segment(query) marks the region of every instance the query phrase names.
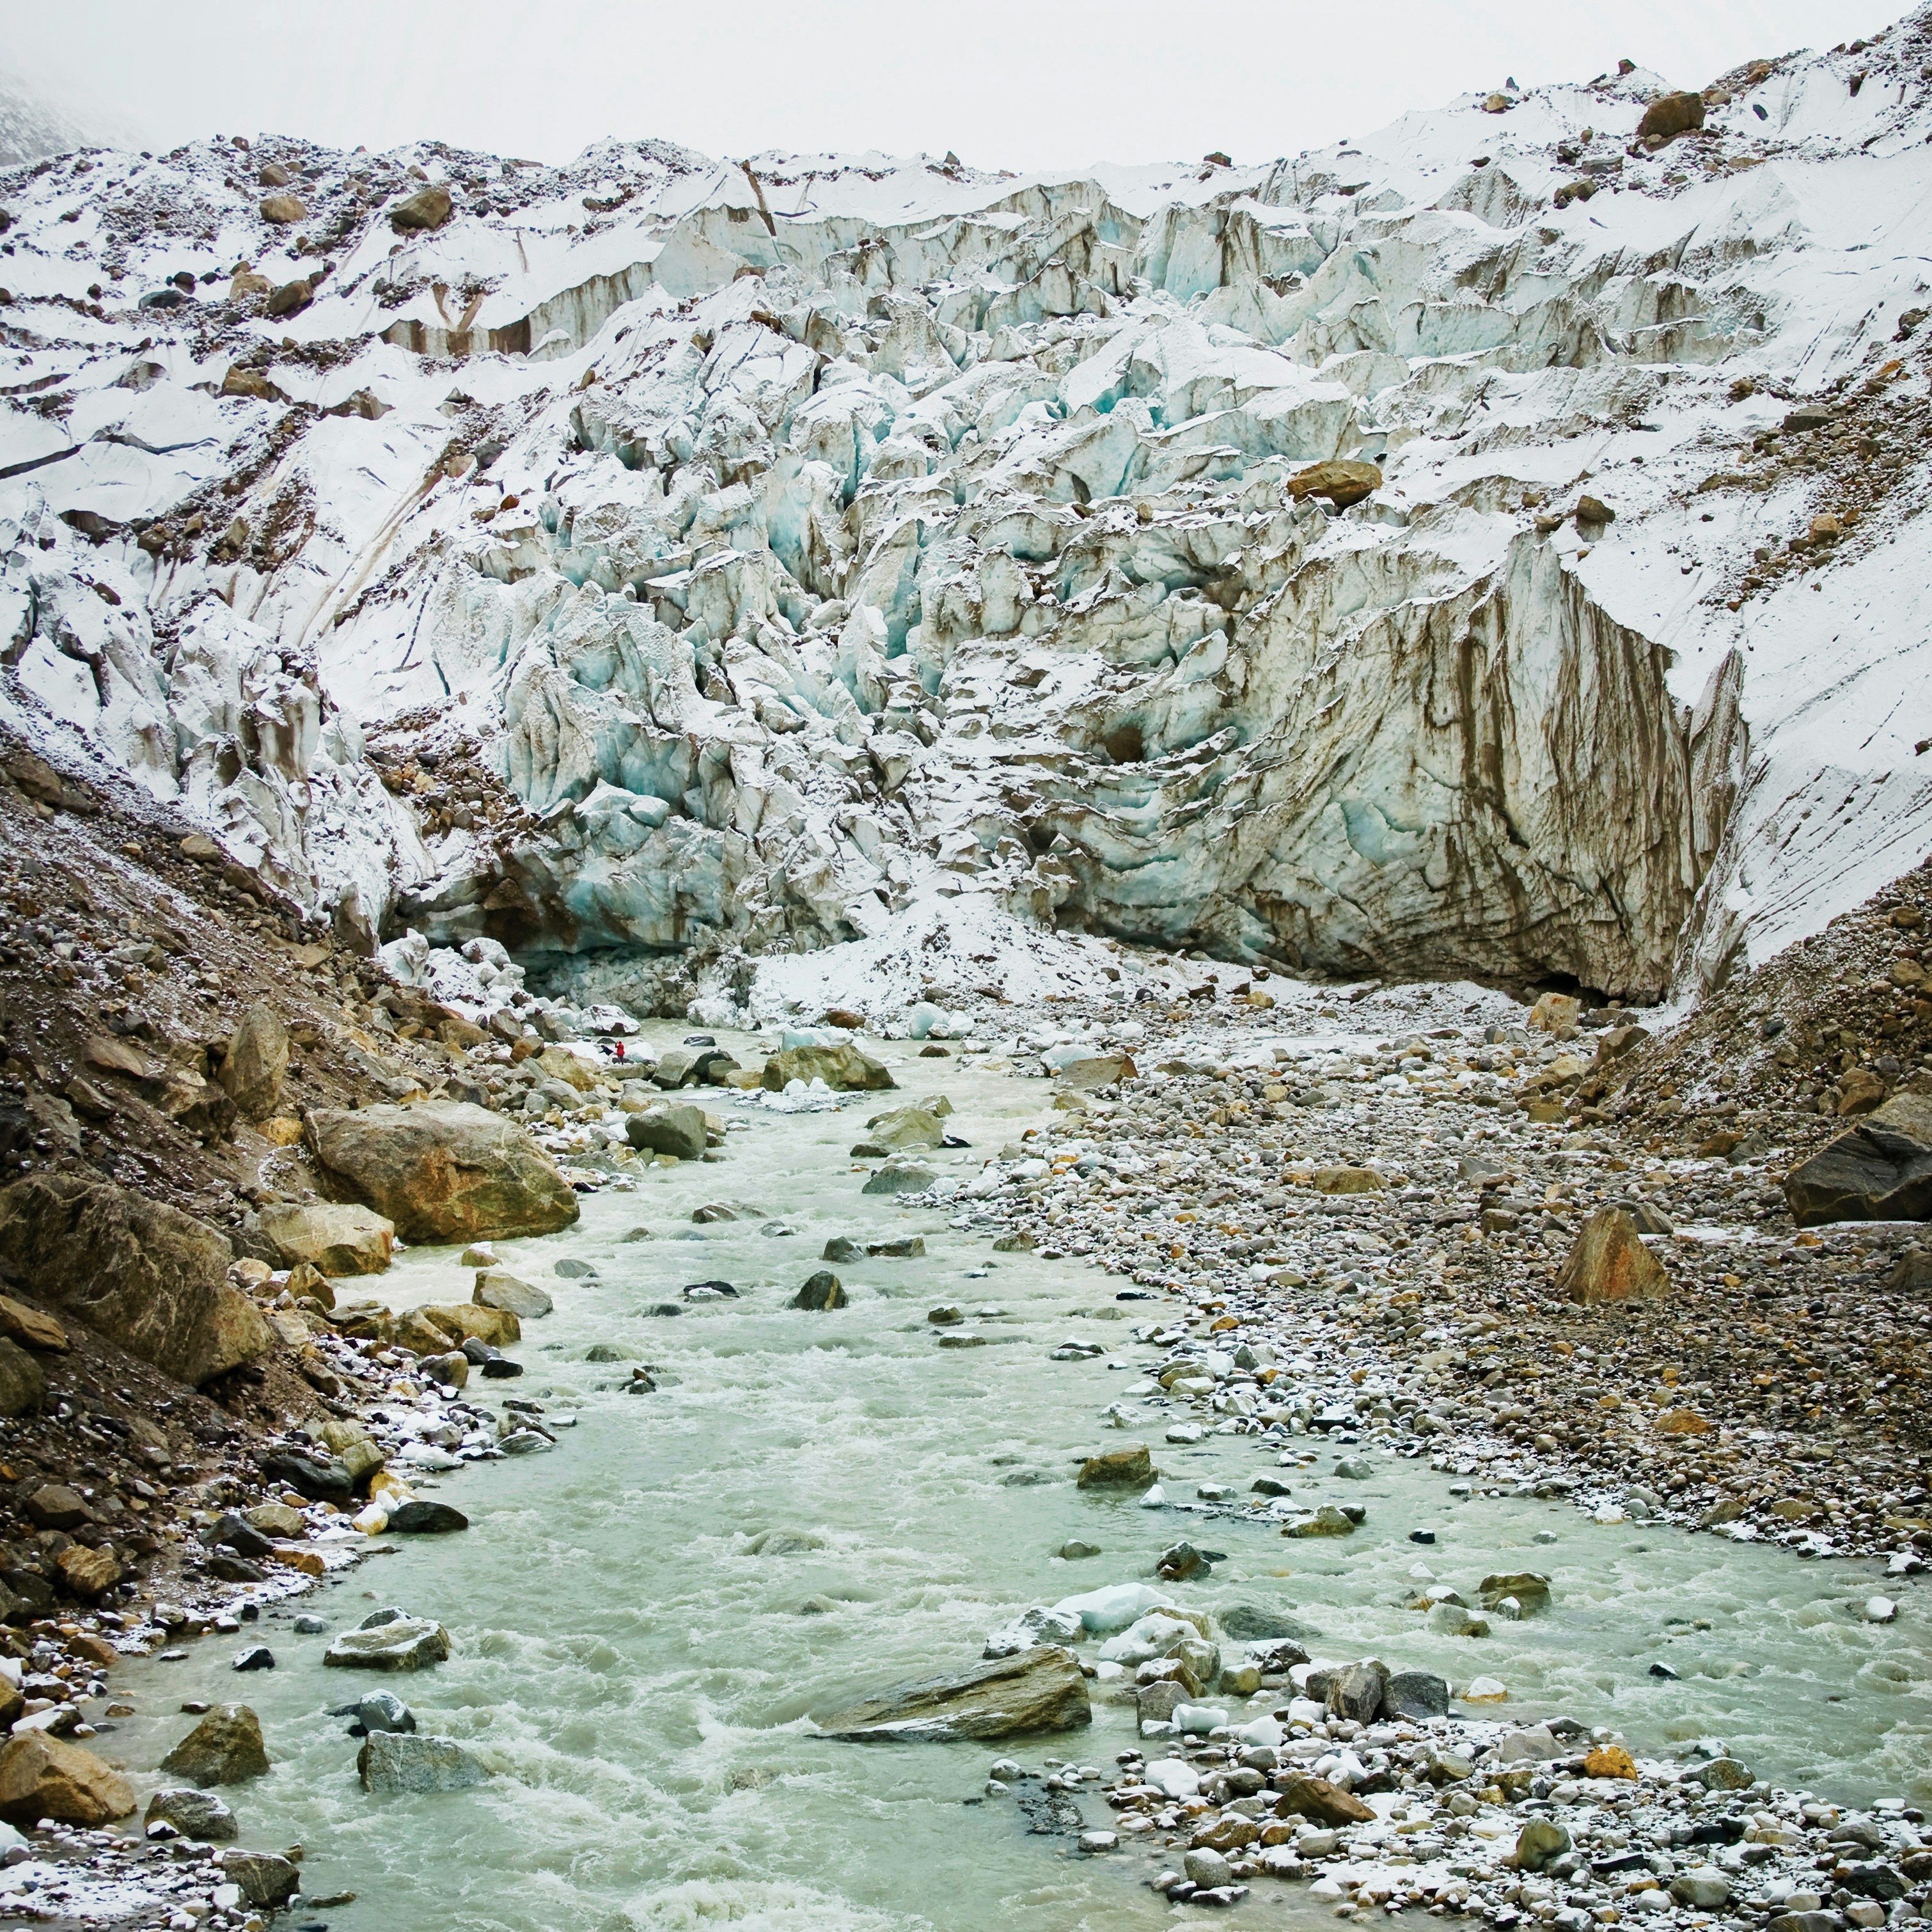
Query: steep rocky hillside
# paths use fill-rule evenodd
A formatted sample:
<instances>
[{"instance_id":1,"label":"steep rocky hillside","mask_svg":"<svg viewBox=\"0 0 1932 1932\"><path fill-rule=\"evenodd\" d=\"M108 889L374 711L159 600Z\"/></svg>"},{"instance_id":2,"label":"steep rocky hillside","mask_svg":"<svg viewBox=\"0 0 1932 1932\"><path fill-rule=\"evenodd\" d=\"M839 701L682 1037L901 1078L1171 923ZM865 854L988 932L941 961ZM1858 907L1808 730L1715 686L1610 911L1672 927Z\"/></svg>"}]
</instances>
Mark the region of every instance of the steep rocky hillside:
<instances>
[{"instance_id":1,"label":"steep rocky hillside","mask_svg":"<svg viewBox=\"0 0 1932 1932\"><path fill-rule=\"evenodd\" d=\"M1772 952L1914 864L1928 838L1922 482L1930 16L1865 44L1758 62L1689 96L1644 71L1462 100L1342 147L1284 158L1023 178L931 162L770 154L729 164L656 143L600 143L562 170L424 144L382 157L240 136L152 157L95 149L1 176L0 598L16 728L125 772L344 938L498 939L560 992L669 1006L743 1000L752 958L874 934L939 894L976 889L1023 921L1321 973L1474 976L1649 1000Z\"/></svg>"}]
</instances>

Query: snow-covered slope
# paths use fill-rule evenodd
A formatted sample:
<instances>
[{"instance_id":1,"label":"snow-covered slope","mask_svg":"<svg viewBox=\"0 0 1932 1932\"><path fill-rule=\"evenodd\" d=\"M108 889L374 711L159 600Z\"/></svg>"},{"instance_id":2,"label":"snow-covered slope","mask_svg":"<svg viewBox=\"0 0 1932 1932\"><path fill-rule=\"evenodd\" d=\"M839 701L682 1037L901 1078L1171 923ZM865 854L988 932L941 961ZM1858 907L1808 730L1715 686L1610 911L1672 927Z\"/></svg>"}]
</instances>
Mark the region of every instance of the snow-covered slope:
<instances>
[{"instance_id":1,"label":"snow-covered slope","mask_svg":"<svg viewBox=\"0 0 1932 1932\"><path fill-rule=\"evenodd\" d=\"M602 143L560 172L428 146L379 158L269 139L145 159L100 152L2 177L0 620L14 722L186 798L237 854L350 929L500 940L562 992L649 1001L748 998L756 957L932 930L929 902L968 892L1000 917L1316 970L1561 980L1644 998L1776 949L1916 861L1932 837L1924 471L1932 184L1931 14L1865 45L1757 64L1705 90L1703 127L1660 142L1636 133L1664 80L1636 71L1409 114L1369 140L1248 170L1204 163L1025 178L877 156L710 159L660 144Z\"/></svg>"},{"instance_id":2,"label":"snow-covered slope","mask_svg":"<svg viewBox=\"0 0 1932 1932\"><path fill-rule=\"evenodd\" d=\"M0 168L63 152L82 144L88 136L76 122L34 86L16 75L0 69Z\"/></svg>"}]
</instances>

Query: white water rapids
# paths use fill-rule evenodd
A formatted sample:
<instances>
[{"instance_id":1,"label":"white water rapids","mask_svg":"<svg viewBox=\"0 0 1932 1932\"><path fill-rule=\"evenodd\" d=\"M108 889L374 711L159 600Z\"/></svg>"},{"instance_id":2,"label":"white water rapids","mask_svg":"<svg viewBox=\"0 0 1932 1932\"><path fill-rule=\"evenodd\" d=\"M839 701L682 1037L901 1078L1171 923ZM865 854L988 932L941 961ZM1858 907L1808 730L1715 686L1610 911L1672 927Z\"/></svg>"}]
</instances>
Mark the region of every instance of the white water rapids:
<instances>
[{"instance_id":1,"label":"white water rapids","mask_svg":"<svg viewBox=\"0 0 1932 1932\"><path fill-rule=\"evenodd\" d=\"M234 1640L206 1640L183 1663L133 1662L116 1679L141 1711L102 1743L150 1789L158 1759L189 1726L182 1700L246 1701L260 1713L274 1770L228 1792L250 1846L304 1846L307 1895L356 1892L356 1903L290 1919L355 1932L603 1932L728 1923L774 1932L836 1928L1118 1932L1170 1922L1173 1910L1138 1882L1156 1869L1144 1850L1083 1859L1064 1839L1030 1836L1010 1800L965 1807L998 1755L1111 1766L1134 1739L1132 1709L1096 1700L1092 1730L1004 1744L857 1746L814 1738L803 1714L853 1692L974 1660L988 1628L1029 1604L1151 1574L1154 1555L1180 1536L1228 1554L1208 1583L1174 1586L1184 1603L1284 1610L1321 1633L1310 1652L1504 1680L1511 1701L1485 1712L1616 1725L1640 1754L1714 1736L1772 1781L1846 1799L1932 1793L1932 1663L1916 1596L1892 1627L1859 1621L1874 1571L1640 1524L1598 1525L1562 1503L1454 1499L1425 1462L1384 1460L1370 1483L1332 1482L1333 1448L1293 1482L1297 1497L1366 1503L1367 1522L1346 1542L1285 1541L1274 1528L1098 1499L1072 1483L1078 1452L1145 1435L1177 1502L1211 1478L1244 1492L1277 1454L1256 1438L1214 1436L1186 1449L1163 1443L1164 1409L1124 1436L1096 1418L1134 1379L1128 1324L1173 1304L1115 1302L1118 1281L1075 1262L1046 1262L947 1228L947 1214L862 1198L848 1149L878 1108L944 1090L974 1151L934 1156L967 1172L1037 1112L1045 1088L886 1048L904 1092L820 1115L776 1116L710 1094L706 1102L752 1126L728 1137L728 1160L652 1172L633 1192L596 1194L566 1234L499 1246L508 1268L555 1294L556 1312L525 1326L522 1381L471 1384L476 1400L532 1399L580 1419L554 1453L483 1466L434 1492L470 1515L466 1534L411 1540L250 1629L278 1657L273 1672L233 1676ZM428 1798L365 1795L336 1705L380 1687L404 1696L424 1729L470 1742L498 1774L486 1789ZM1534 1568L1552 1576L1551 1611L1475 1642L1436 1634L1403 1603L1417 1558L1464 1591L1487 1571ZM392 1679L321 1667L326 1637L292 1632L296 1609L344 1628L392 1602L447 1625L454 1654L434 1672ZM927 1258L839 1265L852 1305L828 1314L786 1308L830 1235L924 1234ZM392 1302L468 1298L455 1250L415 1250L380 1285ZM926 1311L942 1300L998 1310L992 1346L941 1350ZM631 1364L586 1362L595 1342L630 1346L664 1372L656 1394L625 1393ZM674 1320L645 1312L707 1278L729 1280L742 1298L695 1303ZM811 1531L824 1545L788 1555L748 1554L747 1540L767 1528ZM1258 1882L1269 1918L1315 1916L1300 1888ZM1055 1364L1048 1352L1075 1333L1108 1342L1109 1358ZM700 1228L692 1210L718 1201L755 1211ZM1072 1564L1052 1552L1077 1535L1104 1554ZM563 1257L590 1262L596 1280L556 1278Z\"/></svg>"}]
</instances>

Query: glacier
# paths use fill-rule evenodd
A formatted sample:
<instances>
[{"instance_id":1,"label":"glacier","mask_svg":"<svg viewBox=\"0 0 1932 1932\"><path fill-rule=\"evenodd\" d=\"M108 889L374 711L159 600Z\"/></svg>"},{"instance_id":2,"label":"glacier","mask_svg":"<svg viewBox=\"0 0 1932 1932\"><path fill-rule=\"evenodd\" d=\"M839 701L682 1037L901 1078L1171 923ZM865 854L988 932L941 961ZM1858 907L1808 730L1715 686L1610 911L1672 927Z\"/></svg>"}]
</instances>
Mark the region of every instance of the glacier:
<instances>
[{"instance_id":1,"label":"glacier","mask_svg":"<svg viewBox=\"0 0 1932 1932\"><path fill-rule=\"evenodd\" d=\"M658 142L601 141L558 170L423 142L379 157L271 136L194 143L159 158L96 148L0 172L0 715L52 760L106 766L185 810L315 919L488 1013L529 983L569 1006L763 1018L836 996L810 956L839 946L886 1016L988 982L1024 1002L1145 946L1305 976L1466 978L1648 1001L1695 992L1822 925L1922 856L1932 832L1924 472L1925 262L1932 259L1932 14L1863 44L1752 63L1697 96L1702 125L1663 141L1638 133L1666 80L1644 70L1460 99L1352 142L1252 166L1205 162L1017 176L922 158L767 154L728 163Z\"/></svg>"}]
</instances>

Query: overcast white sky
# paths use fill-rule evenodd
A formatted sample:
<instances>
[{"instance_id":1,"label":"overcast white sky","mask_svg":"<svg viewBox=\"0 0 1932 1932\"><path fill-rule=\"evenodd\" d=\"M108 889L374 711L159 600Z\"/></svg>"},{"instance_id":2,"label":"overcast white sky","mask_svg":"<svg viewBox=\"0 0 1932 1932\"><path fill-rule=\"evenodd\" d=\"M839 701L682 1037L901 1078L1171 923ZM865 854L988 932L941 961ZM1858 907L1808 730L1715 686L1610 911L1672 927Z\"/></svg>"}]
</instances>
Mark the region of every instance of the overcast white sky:
<instances>
[{"instance_id":1,"label":"overcast white sky","mask_svg":"<svg viewBox=\"0 0 1932 1932\"><path fill-rule=\"evenodd\" d=\"M1462 0L313 0L307 7L271 8L255 0L68 0L57 7L12 0L0 58L81 118L118 127L157 146L204 134L273 131L378 148L422 136L554 162L602 136L664 136L721 156L774 148L958 154L974 165L1027 169L1196 157L1215 148L1250 162L1369 131L1405 110L1503 82L1588 79L1624 56L1693 86L1748 58L1869 34L1903 12L1898 0L1625 0L1619 8Z\"/></svg>"}]
</instances>

